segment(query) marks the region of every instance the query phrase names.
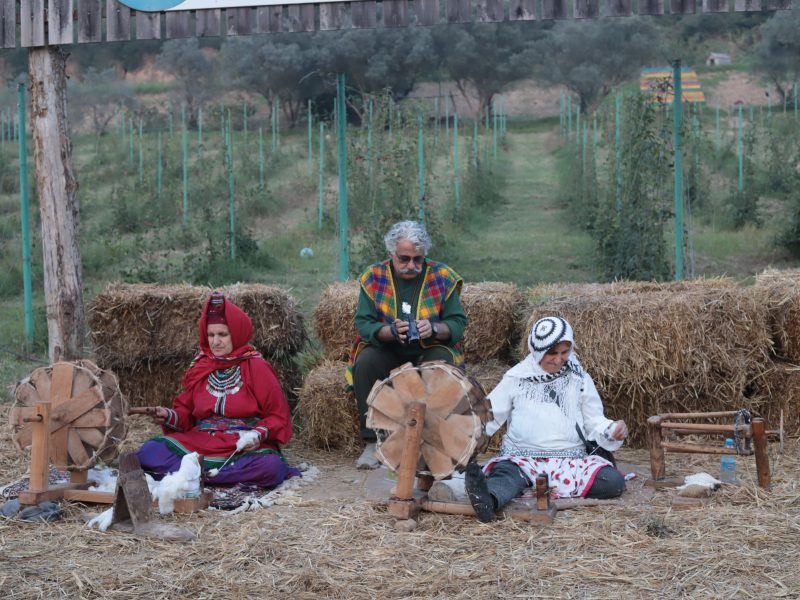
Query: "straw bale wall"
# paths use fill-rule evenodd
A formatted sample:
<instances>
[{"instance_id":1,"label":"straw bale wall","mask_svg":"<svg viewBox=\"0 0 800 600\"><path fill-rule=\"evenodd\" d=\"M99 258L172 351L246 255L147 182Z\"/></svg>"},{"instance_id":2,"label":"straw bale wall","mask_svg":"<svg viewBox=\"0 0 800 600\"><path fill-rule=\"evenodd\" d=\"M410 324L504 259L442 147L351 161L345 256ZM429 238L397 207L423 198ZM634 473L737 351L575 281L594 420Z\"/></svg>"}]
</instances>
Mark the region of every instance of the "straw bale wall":
<instances>
[{"instance_id":1,"label":"straw bale wall","mask_svg":"<svg viewBox=\"0 0 800 600\"><path fill-rule=\"evenodd\" d=\"M773 339L776 354L780 357L791 362L800 364L800 269L778 270L770 269L763 272L756 277L754 288L760 300L768 308L770 333Z\"/></svg>"}]
</instances>

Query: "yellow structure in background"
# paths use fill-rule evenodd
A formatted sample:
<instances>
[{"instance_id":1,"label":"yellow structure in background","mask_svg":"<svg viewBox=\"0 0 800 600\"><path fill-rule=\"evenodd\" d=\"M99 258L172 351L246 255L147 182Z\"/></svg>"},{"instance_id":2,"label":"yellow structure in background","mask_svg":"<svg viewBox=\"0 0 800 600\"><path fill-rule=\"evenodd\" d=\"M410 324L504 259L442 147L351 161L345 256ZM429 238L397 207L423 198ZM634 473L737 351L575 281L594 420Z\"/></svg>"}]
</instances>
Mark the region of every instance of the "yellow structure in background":
<instances>
[{"instance_id":1,"label":"yellow structure in background","mask_svg":"<svg viewBox=\"0 0 800 600\"><path fill-rule=\"evenodd\" d=\"M669 104L673 103L673 69L669 67L656 67L654 68L642 68L640 72L640 89L643 93L653 95L658 102ZM687 67L681 67L681 85L683 102L705 103L705 96L695 70Z\"/></svg>"}]
</instances>

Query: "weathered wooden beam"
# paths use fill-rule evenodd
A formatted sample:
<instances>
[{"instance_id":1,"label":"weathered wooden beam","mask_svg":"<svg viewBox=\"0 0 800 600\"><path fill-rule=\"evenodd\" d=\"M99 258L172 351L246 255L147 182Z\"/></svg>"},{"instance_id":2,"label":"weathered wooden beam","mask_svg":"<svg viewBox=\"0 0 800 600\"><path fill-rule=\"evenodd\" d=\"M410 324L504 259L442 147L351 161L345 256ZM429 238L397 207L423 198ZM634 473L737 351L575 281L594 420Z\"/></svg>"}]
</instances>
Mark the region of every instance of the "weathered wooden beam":
<instances>
[{"instance_id":1,"label":"weathered wooden beam","mask_svg":"<svg viewBox=\"0 0 800 600\"><path fill-rule=\"evenodd\" d=\"M703 12L707 13L716 12L730 12L729 0L703 0L702 2Z\"/></svg>"},{"instance_id":2,"label":"weathered wooden beam","mask_svg":"<svg viewBox=\"0 0 800 600\"><path fill-rule=\"evenodd\" d=\"M161 13L147 13L137 10L135 19L136 33L136 40L161 39Z\"/></svg>"},{"instance_id":3,"label":"weathered wooden beam","mask_svg":"<svg viewBox=\"0 0 800 600\"><path fill-rule=\"evenodd\" d=\"M73 11L72 0L48 0L47 19L47 31L48 43L52 45L69 44L73 44ZM79 6L79 11L82 7L83 6Z\"/></svg>"},{"instance_id":4,"label":"weathered wooden beam","mask_svg":"<svg viewBox=\"0 0 800 600\"><path fill-rule=\"evenodd\" d=\"M102 0L79 0L78 9L79 26L78 31L78 43L91 43L102 42L102 26L103 4Z\"/></svg>"},{"instance_id":5,"label":"weathered wooden beam","mask_svg":"<svg viewBox=\"0 0 800 600\"><path fill-rule=\"evenodd\" d=\"M542 0L542 20L554 20L567 19L569 15L567 7L566 0Z\"/></svg>"},{"instance_id":6,"label":"weathered wooden beam","mask_svg":"<svg viewBox=\"0 0 800 600\"><path fill-rule=\"evenodd\" d=\"M696 0L670 0L670 14L695 14L696 10Z\"/></svg>"},{"instance_id":7,"label":"weathered wooden beam","mask_svg":"<svg viewBox=\"0 0 800 600\"><path fill-rule=\"evenodd\" d=\"M623 17L632 15L632 5L631 0L607 0L606 2L604 16L611 17Z\"/></svg>"},{"instance_id":8,"label":"weathered wooden beam","mask_svg":"<svg viewBox=\"0 0 800 600\"><path fill-rule=\"evenodd\" d=\"M36 47L45 45L44 0L20 0L20 42L22 47Z\"/></svg>"},{"instance_id":9,"label":"weathered wooden beam","mask_svg":"<svg viewBox=\"0 0 800 600\"><path fill-rule=\"evenodd\" d=\"M0 0L0 47L5 48L16 48L16 0Z\"/></svg>"},{"instance_id":10,"label":"weathered wooden beam","mask_svg":"<svg viewBox=\"0 0 800 600\"><path fill-rule=\"evenodd\" d=\"M416 17L416 21L418 25L426 26L430 26L438 24L441 22L441 8L439 0L415 0L414 5L414 9Z\"/></svg>"},{"instance_id":11,"label":"weathered wooden beam","mask_svg":"<svg viewBox=\"0 0 800 600\"><path fill-rule=\"evenodd\" d=\"M319 29L322 31L339 30L344 28L345 18L345 7L343 2L333 2L331 3L320 4L320 24Z\"/></svg>"},{"instance_id":12,"label":"weathered wooden beam","mask_svg":"<svg viewBox=\"0 0 800 600\"><path fill-rule=\"evenodd\" d=\"M375 28L377 24L376 3L371 0L360 0L351 3L351 16L353 28Z\"/></svg>"},{"instance_id":13,"label":"weathered wooden beam","mask_svg":"<svg viewBox=\"0 0 800 600\"><path fill-rule=\"evenodd\" d=\"M757 12L762 10L762 4L761 0L735 0L734 10L738 12Z\"/></svg>"},{"instance_id":14,"label":"weathered wooden beam","mask_svg":"<svg viewBox=\"0 0 800 600\"><path fill-rule=\"evenodd\" d=\"M446 0L446 17L448 23L465 23L472 22L472 9L470 0Z\"/></svg>"},{"instance_id":15,"label":"weathered wooden beam","mask_svg":"<svg viewBox=\"0 0 800 600\"><path fill-rule=\"evenodd\" d=\"M515 21L518 20L535 20L536 18L535 10L536 0L509 0L509 20Z\"/></svg>"},{"instance_id":16,"label":"weathered wooden beam","mask_svg":"<svg viewBox=\"0 0 800 600\"><path fill-rule=\"evenodd\" d=\"M254 13L252 8L226 8L227 31L227 35L231 36L250 35L254 32Z\"/></svg>"},{"instance_id":17,"label":"weathered wooden beam","mask_svg":"<svg viewBox=\"0 0 800 600\"><path fill-rule=\"evenodd\" d=\"M257 8L256 19L257 31L260 33L275 33L283 31L283 7L278 5L273 6L263 7Z\"/></svg>"},{"instance_id":18,"label":"weathered wooden beam","mask_svg":"<svg viewBox=\"0 0 800 600\"><path fill-rule=\"evenodd\" d=\"M221 32L221 13L220 9L211 9L209 10L199 10L195 12L196 26L196 37L207 37L220 36Z\"/></svg>"},{"instance_id":19,"label":"weathered wooden beam","mask_svg":"<svg viewBox=\"0 0 800 600\"><path fill-rule=\"evenodd\" d=\"M131 39L131 31L130 8L121 4L116 0L107 0L106 9L106 28L108 41L126 41Z\"/></svg>"},{"instance_id":20,"label":"weathered wooden beam","mask_svg":"<svg viewBox=\"0 0 800 600\"><path fill-rule=\"evenodd\" d=\"M596 18L600 15L599 6L599 0L573 0L573 15L575 19L592 18Z\"/></svg>"},{"instance_id":21,"label":"weathered wooden beam","mask_svg":"<svg viewBox=\"0 0 800 600\"><path fill-rule=\"evenodd\" d=\"M504 8L502 0L476 0L477 4L476 20L479 22L497 22L505 20Z\"/></svg>"},{"instance_id":22,"label":"weathered wooden beam","mask_svg":"<svg viewBox=\"0 0 800 600\"><path fill-rule=\"evenodd\" d=\"M166 38L173 39L193 37L191 30L191 14L187 11L174 11L172 12L167 12L165 16L166 20Z\"/></svg>"},{"instance_id":23,"label":"weathered wooden beam","mask_svg":"<svg viewBox=\"0 0 800 600\"><path fill-rule=\"evenodd\" d=\"M408 0L383 0L382 4L383 12L383 23L384 27L392 28L399 27L405 27L409 25L408 12Z\"/></svg>"},{"instance_id":24,"label":"weathered wooden beam","mask_svg":"<svg viewBox=\"0 0 800 600\"><path fill-rule=\"evenodd\" d=\"M664 0L639 0L638 5L638 15L664 15Z\"/></svg>"},{"instance_id":25,"label":"weathered wooden beam","mask_svg":"<svg viewBox=\"0 0 800 600\"><path fill-rule=\"evenodd\" d=\"M768 10L792 10L792 0L768 0L767 5Z\"/></svg>"}]
</instances>

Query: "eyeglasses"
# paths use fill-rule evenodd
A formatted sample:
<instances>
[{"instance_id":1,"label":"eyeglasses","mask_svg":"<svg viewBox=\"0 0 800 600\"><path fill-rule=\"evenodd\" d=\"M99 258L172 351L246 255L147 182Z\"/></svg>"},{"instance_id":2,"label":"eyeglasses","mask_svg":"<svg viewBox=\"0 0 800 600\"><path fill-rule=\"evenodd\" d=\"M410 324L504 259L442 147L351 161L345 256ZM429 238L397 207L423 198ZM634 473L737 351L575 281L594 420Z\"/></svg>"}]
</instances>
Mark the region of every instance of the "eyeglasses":
<instances>
[{"instance_id":1,"label":"eyeglasses","mask_svg":"<svg viewBox=\"0 0 800 600\"><path fill-rule=\"evenodd\" d=\"M406 264L412 262L415 264L420 265L425 261L425 257L420 255L416 256L399 255L395 255L400 264Z\"/></svg>"}]
</instances>

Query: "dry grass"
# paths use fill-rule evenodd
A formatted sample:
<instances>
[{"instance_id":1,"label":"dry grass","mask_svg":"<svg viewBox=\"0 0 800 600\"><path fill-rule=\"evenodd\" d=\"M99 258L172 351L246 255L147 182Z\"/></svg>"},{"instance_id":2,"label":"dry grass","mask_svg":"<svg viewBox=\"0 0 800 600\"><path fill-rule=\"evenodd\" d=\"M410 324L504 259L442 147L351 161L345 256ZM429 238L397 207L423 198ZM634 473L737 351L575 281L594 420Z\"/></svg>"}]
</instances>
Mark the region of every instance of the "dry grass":
<instances>
[{"instance_id":1,"label":"dry grass","mask_svg":"<svg viewBox=\"0 0 800 600\"><path fill-rule=\"evenodd\" d=\"M769 269L758 275L756 279L754 288L759 297L768 309L770 321L770 330L774 340L776 353L791 362L800 363L800 269L779 270Z\"/></svg>"},{"instance_id":2,"label":"dry grass","mask_svg":"<svg viewBox=\"0 0 800 600\"><path fill-rule=\"evenodd\" d=\"M598 387L609 418L624 418L631 426L630 444L641 445L645 442L645 417L663 412L689 412L700 409L732 409L750 405L745 393L753 380L770 367L771 340L767 328L767 310L750 288L699 286L681 291L666 290L653 292L572 296L546 301L533 306L526 325L528 331L537 319L547 315L560 315L569 320L575 331L577 353Z\"/></svg>"},{"instance_id":3,"label":"dry grass","mask_svg":"<svg viewBox=\"0 0 800 600\"><path fill-rule=\"evenodd\" d=\"M774 487L770 492L754 487L754 461L740 459L739 470L744 485L719 491L706 508L677 512L670 509L671 491L658 492L651 502L639 505L607 506L560 512L552 526L540 527L509 519L485 525L470 517L421 513L416 532L398 533L382 502L332 495L323 500L303 499L295 503L234 515L213 511L168 517L168 521L197 532L197 539L187 544L162 542L114 532L104 533L84 528L78 504L67 509L65 520L51 524L31 524L0 520L0 588L5 598L105 598L119 600L147 598L216 599L267 595L305 599L330 598L364 599L371 598L797 598L799 582L797 539L800 529L800 449L794 441L787 453L773 461ZM331 483L352 476L351 456L320 454L298 446L288 452L291 463L307 459L324 470L316 485L329 490ZM668 455L668 473L718 469L718 459ZM0 442L0 466L8 478L20 475L26 467L6 441ZM641 464L647 460L643 452L628 452L623 459Z\"/></svg>"},{"instance_id":4,"label":"dry grass","mask_svg":"<svg viewBox=\"0 0 800 600\"><path fill-rule=\"evenodd\" d=\"M313 447L328 449L335 448L351 450L362 442L359 432L357 407L354 394L345 390L345 371L347 364L343 361L332 361L324 360L307 374L303 387L298 390L298 402L295 412L302 439Z\"/></svg>"},{"instance_id":5,"label":"dry grass","mask_svg":"<svg viewBox=\"0 0 800 600\"><path fill-rule=\"evenodd\" d=\"M461 301L468 319L468 323L464 335L464 346L466 363L486 361L492 359L506 359L516 341L518 313L523 304L522 295L515 284L492 282L482 282L480 283L465 283L461 295Z\"/></svg>"},{"instance_id":6,"label":"dry grass","mask_svg":"<svg viewBox=\"0 0 800 600\"><path fill-rule=\"evenodd\" d=\"M112 283L95 298L87 310L92 339L100 364L107 368L132 367L139 361L173 361L179 359L191 359L198 350L198 322L204 303L212 289L199 286L181 285L165 286L161 285ZM301 350L307 339L302 315L293 298L282 289L260 284L236 284L219 289L252 318L254 335L252 343L266 358L280 360L292 357Z\"/></svg>"}]
</instances>

